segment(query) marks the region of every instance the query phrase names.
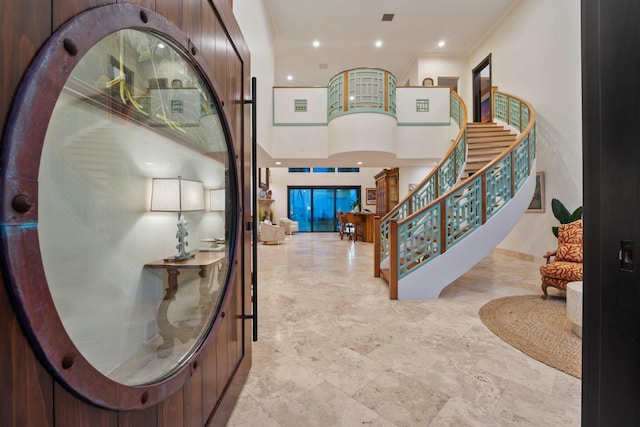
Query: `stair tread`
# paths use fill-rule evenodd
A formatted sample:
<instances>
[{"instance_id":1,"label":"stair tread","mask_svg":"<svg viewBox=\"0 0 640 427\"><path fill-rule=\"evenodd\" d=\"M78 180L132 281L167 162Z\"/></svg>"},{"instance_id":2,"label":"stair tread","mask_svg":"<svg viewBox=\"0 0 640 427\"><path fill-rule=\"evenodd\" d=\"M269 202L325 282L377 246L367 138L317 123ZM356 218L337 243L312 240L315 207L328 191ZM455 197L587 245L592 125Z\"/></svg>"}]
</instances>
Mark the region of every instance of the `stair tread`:
<instances>
[{"instance_id":1,"label":"stair tread","mask_svg":"<svg viewBox=\"0 0 640 427\"><path fill-rule=\"evenodd\" d=\"M513 142L514 141L499 141L491 140L487 141L479 140L469 140L471 141L467 141L467 145L471 148L472 147L488 147L497 146L506 147L510 146Z\"/></svg>"},{"instance_id":2,"label":"stair tread","mask_svg":"<svg viewBox=\"0 0 640 427\"><path fill-rule=\"evenodd\" d=\"M509 146L490 146L488 147L469 147L468 150L468 155L476 155L484 153L500 153L508 149Z\"/></svg>"},{"instance_id":3,"label":"stair tread","mask_svg":"<svg viewBox=\"0 0 640 427\"><path fill-rule=\"evenodd\" d=\"M476 137L467 137L467 142L469 143L480 142L494 142L515 141L516 139L516 135L510 134L512 135L498 136Z\"/></svg>"}]
</instances>

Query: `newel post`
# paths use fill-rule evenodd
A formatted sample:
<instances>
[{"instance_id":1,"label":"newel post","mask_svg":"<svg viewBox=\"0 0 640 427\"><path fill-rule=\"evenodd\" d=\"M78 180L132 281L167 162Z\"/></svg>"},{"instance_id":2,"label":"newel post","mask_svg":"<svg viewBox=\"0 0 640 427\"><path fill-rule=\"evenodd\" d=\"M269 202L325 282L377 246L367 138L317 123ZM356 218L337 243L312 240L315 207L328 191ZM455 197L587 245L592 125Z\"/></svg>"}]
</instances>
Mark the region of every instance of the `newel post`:
<instances>
[{"instance_id":1,"label":"newel post","mask_svg":"<svg viewBox=\"0 0 640 427\"><path fill-rule=\"evenodd\" d=\"M491 89L491 122L494 122L495 118L495 101L494 103L495 97L495 93L497 92L498 88L497 86L492 86Z\"/></svg>"},{"instance_id":2,"label":"newel post","mask_svg":"<svg viewBox=\"0 0 640 427\"><path fill-rule=\"evenodd\" d=\"M390 218L389 237L389 298L396 301L398 298L398 285L399 263L398 236L398 229L397 218Z\"/></svg>"},{"instance_id":3,"label":"newel post","mask_svg":"<svg viewBox=\"0 0 640 427\"><path fill-rule=\"evenodd\" d=\"M381 254L380 241L380 217L376 215L374 218L374 237L373 241L374 253L374 277L380 277L380 265L381 259L380 261Z\"/></svg>"}]
</instances>

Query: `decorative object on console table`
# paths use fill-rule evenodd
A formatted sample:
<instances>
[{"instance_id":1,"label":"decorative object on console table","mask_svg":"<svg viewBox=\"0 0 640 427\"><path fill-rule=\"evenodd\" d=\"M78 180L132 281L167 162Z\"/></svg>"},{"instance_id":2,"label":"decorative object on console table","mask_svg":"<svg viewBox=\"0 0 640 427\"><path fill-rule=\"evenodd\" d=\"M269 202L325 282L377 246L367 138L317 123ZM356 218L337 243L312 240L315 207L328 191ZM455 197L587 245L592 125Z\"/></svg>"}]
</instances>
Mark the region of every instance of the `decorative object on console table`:
<instances>
[{"instance_id":1,"label":"decorative object on console table","mask_svg":"<svg viewBox=\"0 0 640 427\"><path fill-rule=\"evenodd\" d=\"M176 178L153 178L152 187L151 212L178 212L178 219L176 237L179 243L176 245L177 253L174 257L167 258L167 261L178 261L191 258L195 255L186 250L188 243L187 238L188 234L187 227L187 222L183 215L183 212L204 210L204 187L201 181L183 179L180 175Z\"/></svg>"}]
</instances>

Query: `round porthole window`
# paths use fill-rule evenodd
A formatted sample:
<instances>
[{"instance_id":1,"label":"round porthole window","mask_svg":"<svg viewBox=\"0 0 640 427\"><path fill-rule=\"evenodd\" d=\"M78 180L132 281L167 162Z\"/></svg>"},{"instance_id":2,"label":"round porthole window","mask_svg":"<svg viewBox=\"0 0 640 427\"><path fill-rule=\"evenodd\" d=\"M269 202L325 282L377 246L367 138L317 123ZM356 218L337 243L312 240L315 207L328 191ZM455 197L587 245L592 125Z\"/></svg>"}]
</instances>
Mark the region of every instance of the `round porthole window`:
<instances>
[{"instance_id":1,"label":"round porthole window","mask_svg":"<svg viewBox=\"0 0 640 427\"><path fill-rule=\"evenodd\" d=\"M9 147L2 187L5 202L3 239L12 292L26 331L38 352L62 382L81 397L107 408L130 409L158 402L179 387L187 374L186 366L202 346L218 314L227 287L236 226L237 180L233 156L217 98L187 38L161 16L131 5L116 5L95 9L77 17L54 35L34 64L16 100L5 144ZM100 29L86 30L98 20Z\"/></svg>"}]
</instances>

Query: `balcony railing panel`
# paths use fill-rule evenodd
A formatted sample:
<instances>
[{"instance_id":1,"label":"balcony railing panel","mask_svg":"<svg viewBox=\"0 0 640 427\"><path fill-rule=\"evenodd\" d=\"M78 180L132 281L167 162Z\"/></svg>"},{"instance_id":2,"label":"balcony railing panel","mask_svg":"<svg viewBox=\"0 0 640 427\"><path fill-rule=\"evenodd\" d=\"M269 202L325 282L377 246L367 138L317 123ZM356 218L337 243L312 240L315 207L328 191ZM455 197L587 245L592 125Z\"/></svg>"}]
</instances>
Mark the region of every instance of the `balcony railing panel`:
<instances>
[{"instance_id":1,"label":"balcony railing panel","mask_svg":"<svg viewBox=\"0 0 640 427\"><path fill-rule=\"evenodd\" d=\"M345 71L335 76L329 81L328 90L328 121L345 114L360 113L381 113L396 117L396 81L395 76L387 71L379 69L362 68Z\"/></svg>"}]
</instances>

